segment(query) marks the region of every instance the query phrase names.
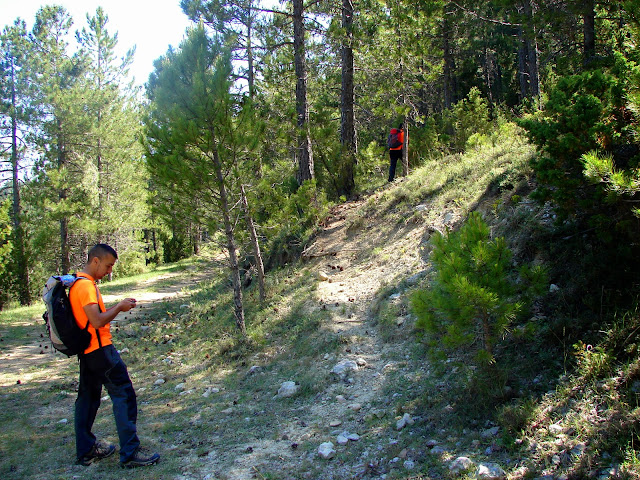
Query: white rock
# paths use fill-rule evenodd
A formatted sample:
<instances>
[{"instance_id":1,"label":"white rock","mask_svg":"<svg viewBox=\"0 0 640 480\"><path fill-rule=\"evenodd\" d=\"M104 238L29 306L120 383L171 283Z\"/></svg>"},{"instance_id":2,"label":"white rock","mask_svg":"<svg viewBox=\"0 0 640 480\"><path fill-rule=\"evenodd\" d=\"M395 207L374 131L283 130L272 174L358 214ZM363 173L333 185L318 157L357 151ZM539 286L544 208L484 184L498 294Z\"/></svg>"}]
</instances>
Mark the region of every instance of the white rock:
<instances>
[{"instance_id":1,"label":"white rock","mask_svg":"<svg viewBox=\"0 0 640 480\"><path fill-rule=\"evenodd\" d=\"M457 458L449 465L449 469L451 473L457 474L469 470L474 466L474 462L468 457L461 456Z\"/></svg>"},{"instance_id":2,"label":"white rock","mask_svg":"<svg viewBox=\"0 0 640 480\"><path fill-rule=\"evenodd\" d=\"M413 470L415 467L415 463L411 460L406 460L403 465L405 469L409 470Z\"/></svg>"},{"instance_id":3,"label":"white rock","mask_svg":"<svg viewBox=\"0 0 640 480\"><path fill-rule=\"evenodd\" d=\"M321 281L325 281L329 280L329 276L324 272L319 271L317 275L319 280Z\"/></svg>"},{"instance_id":4,"label":"white rock","mask_svg":"<svg viewBox=\"0 0 640 480\"><path fill-rule=\"evenodd\" d=\"M186 387L184 383L179 383L174 387L176 391L181 391L185 390Z\"/></svg>"},{"instance_id":5,"label":"white rock","mask_svg":"<svg viewBox=\"0 0 640 480\"><path fill-rule=\"evenodd\" d=\"M284 381L281 385L278 391L277 396L281 398L286 398L291 397L297 394L299 387L295 382L291 381Z\"/></svg>"},{"instance_id":6,"label":"white rock","mask_svg":"<svg viewBox=\"0 0 640 480\"><path fill-rule=\"evenodd\" d=\"M355 403L348 405L348 407L347 408L356 412L360 411L362 407L363 406L359 403Z\"/></svg>"},{"instance_id":7,"label":"white rock","mask_svg":"<svg viewBox=\"0 0 640 480\"><path fill-rule=\"evenodd\" d=\"M158 386L164 384L165 382L166 381L162 378L158 378L154 383L154 385Z\"/></svg>"},{"instance_id":8,"label":"white rock","mask_svg":"<svg viewBox=\"0 0 640 480\"><path fill-rule=\"evenodd\" d=\"M414 421L411 416L407 413L405 413L402 418L397 421L396 425L396 429L398 430L402 430L405 426L414 424Z\"/></svg>"},{"instance_id":9,"label":"white rock","mask_svg":"<svg viewBox=\"0 0 640 480\"><path fill-rule=\"evenodd\" d=\"M339 379L345 380L351 371L357 371L359 368L356 362L349 360L343 360L336 364L333 368L331 372L335 375L341 378Z\"/></svg>"},{"instance_id":10,"label":"white rock","mask_svg":"<svg viewBox=\"0 0 640 480\"><path fill-rule=\"evenodd\" d=\"M339 403L346 403L347 400L346 399L343 395L337 395L336 397L336 401Z\"/></svg>"},{"instance_id":11,"label":"white rock","mask_svg":"<svg viewBox=\"0 0 640 480\"><path fill-rule=\"evenodd\" d=\"M506 472L499 466L495 464L481 464L478 468L476 474L477 478L481 479L492 480L502 480L506 479Z\"/></svg>"},{"instance_id":12,"label":"white rock","mask_svg":"<svg viewBox=\"0 0 640 480\"><path fill-rule=\"evenodd\" d=\"M182 309L190 309L190 305L186 304L184 304L179 307Z\"/></svg>"},{"instance_id":13,"label":"white rock","mask_svg":"<svg viewBox=\"0 0 640 480\"><path fill-rule=\"evenodd\" d=\"M60 424L66 424L68 423L68 419L66 418L64 418L60 420L57 422Z\"/></svg>"},{"instance_id":14,"label":"white rock","mask_svg":"<svg viewBox=\"0 0 640 480\"><path fill-rule=\"evenodd\" d=\"M119 351L119 353L124 354L126 354L130 352L130 350L127 347L123 348L123 349Z\"/></svg>"},{"instance_id":15,"label":"white rock","mask_svg":"<svg viewBox=\"0 0 640 480\"><path fill-rule=\"evenodd\" d=\"M358 434L352 433L353 434L348 434L347 438L351 441L357 441L361 438L360 437Z\"/></svg>"},{"instance_id":16,"label":"white rock","mask_svg":"<svg viewBox=\"0 0 640 480\"><path fill-rule=\"evenodd\" d=\"M356 363L359 367L363 367L367 365L367 364L366 360L360 357L356 359Z\"/></svg>"},{"instance_id":17,"label":"white rock","mask_svg":"<svg viewBox=\"0 0 640 480\"><path fill-rule=\"evenodd\" d=\"M342 434L338 435L336 440L339 446L340 445L346 445L349 441L349 439L347 437L343 432Z\"/></svg>"},{"instance_id":18,"label":"white rock","mask_svg":"<svg viewBox=\"0 0 640 480\"><path fill-rule=\"evenodd\" d=\"M549 288L549 292L554 293L559 291L560 289L560 287L559 286L555 284L551 284Z\"/></svg>"},{"instance_id":19,"label":"white rock","mask_svg":"<svg viewBox=\"0 0 640 480\"><path fill-rule=\"evenodd\" d=\"M321 458L326 459L330 459L334 457L336 453L335 447L333 443L331 442L325 442L320 445L318 449L318 454Z\"/></svg>"},{"instance_id":20,"label":"white rock","mask_svg":"<svg viewBox=\"0 0 640 480\"><path fill-rule=\"evenodd\" d=\"M548 429L549 433L554 434L558 434L562 433L564 429L563 428L561 425L555 424L553 424L548 427Z\"/></svg>"},{"instance_id":21,"label":"white rock","mask_svg":"<svg viewBox=\"0 0 640 480\"><path fill-rule=\"evenodd\" d=\"M231 407L221 411L221 413L225 415L229 415L233 413L233 407L232 409Z\"/></svg>"}]
</instances>

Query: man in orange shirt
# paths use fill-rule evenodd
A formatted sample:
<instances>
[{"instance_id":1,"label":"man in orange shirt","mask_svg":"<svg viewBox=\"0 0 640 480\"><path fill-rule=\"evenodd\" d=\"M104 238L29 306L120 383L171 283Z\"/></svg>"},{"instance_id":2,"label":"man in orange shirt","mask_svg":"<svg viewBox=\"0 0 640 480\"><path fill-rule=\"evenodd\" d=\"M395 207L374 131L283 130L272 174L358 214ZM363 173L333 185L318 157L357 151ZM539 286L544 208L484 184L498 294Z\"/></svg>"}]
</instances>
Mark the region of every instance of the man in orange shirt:
<instances>
[{"instance_id":1,"label":"man in orange shirt","mask_svg":"<svg viewBox=\"0 0 640 480\"><path fill-rule=\"evenodd\" d=\"M134 298L127 298L107 310L95 282L110 274L117 259L117 252L107 244L98 244L91 249L88 255L88 262L82 271L77 272L78 279L70 289L69 298L76 321L81 328L87 327L92 336L89 347L79 356L80 370L78 396L75 405L75 427L77 463L87 466L98 460L113 455L116 446L100 443L91 431L100 403L103 384L108 392L112 402L120 446L120 462L123 467L133 467L156 464L159 459L158 453L146 454L141 450L136 428L137 414L137 404L136 395L125 364L112 343L110 323L120 312L126 312L137 305Z\"/></svg>"},{"instance_id":2,"label":"man in orange shirt","mask_svg":"<svg viewBox=\"0 0 640 480\"><path fill-rule=\"evenodd\" d=\"M403 124L400 124L398 128L392 128L389 135L388 143L390 159L390 164L388 181L391 182L394 180L397 162L402 159L404 143L404 135Z\"/></svg>"}]
</instances>

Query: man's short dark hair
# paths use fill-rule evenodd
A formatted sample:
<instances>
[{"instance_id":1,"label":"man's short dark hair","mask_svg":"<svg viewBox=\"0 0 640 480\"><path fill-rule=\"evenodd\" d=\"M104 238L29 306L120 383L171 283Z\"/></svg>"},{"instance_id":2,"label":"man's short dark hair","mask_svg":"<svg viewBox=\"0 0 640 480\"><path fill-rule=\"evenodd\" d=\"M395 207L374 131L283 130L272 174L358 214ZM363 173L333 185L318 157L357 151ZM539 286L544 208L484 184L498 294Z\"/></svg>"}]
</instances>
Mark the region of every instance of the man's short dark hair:
<instances>
[{"instance_id":1,"label":"man's short dark hair","mask_svg":"<svg viewBox=\"0 0 640 480\"><path fill-rule=\"evenodd\" d=\"M96 257L100 259L104 258L107 255L112 255L116 260L118 257L116 251L110 246L106 244L97 244L93 247L92 247L88 254L88 261L91 262L92 258Z\"/></svg>"}]
</instances>

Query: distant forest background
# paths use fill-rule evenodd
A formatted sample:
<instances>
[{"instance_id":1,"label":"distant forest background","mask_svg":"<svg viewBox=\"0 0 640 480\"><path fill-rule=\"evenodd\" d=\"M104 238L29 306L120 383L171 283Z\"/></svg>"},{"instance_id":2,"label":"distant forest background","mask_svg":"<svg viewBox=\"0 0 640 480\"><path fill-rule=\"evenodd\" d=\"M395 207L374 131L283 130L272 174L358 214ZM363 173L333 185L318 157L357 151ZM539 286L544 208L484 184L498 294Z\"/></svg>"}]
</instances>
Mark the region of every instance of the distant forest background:
<instances>
[{"instance_id":1,"label":"distant forest background","mask_svg":"<svg viewBox=\"0 0 640 480\"><path fill-rule=\"evenodd\" d=\"M9 302L31 305L48 275L73 271L83 264L89 247L98 242L111 243L121 255L113 275L125 276L197 253L203 241L219 242L227 255L236 301L236 320L242 329L241 286L246 270L260 278L265 271L296 257L331 204L353 198L385 183L388 160L386 137L389 129L403 123L408 140L401 170L405 174L426 160L460 152L506 123L516 124L539 149L532 166L536 180L535 198L552 206L566 236L587 235L601 275L615 275L619 283L633 284L633 266L637 257L640 145L638 140L640 5L637 1L494 0L486 2L398 0L296 0L266 5L257 0L214 1L182 0L181 7L194 23L181 46L158 59L144 90L133 87L127 75L134 51L122 59L115 56L117 25L108 24L108 10L99 9L83 19L72 19L61 6L45 6L38 12L30 30L21 18L2 32L0 56L0 131L3 180L0 213L0 307Z\"/></svg>"}]
</instances>

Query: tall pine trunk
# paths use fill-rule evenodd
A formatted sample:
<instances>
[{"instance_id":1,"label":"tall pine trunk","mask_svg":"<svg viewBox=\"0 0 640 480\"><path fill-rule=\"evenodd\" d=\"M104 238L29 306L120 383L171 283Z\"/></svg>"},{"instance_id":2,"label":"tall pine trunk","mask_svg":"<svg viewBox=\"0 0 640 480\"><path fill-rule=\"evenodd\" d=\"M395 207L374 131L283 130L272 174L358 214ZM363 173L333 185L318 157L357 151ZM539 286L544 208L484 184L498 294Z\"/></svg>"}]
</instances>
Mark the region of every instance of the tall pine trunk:
<instances>
[{"instance_id":1,"label":"tall pine trunk","mask_svg":"<svg viewBox=\"0 0 640 480\"><path fill-rule=\"evenodd\" d=\"M70 263L69 228L68 226L69 220L64 213L59 220L60 250L60 267L63 274L69 273L71 267ZM61 171L65 169L67 164L65 143L62 131L62 123L59 118L57 121L57 148L58 170ZM58 192L60 202L64 203L68 197L68 188L61 186Z\"/></svg>"},{"instance_id":2,"label":"tall pine trunk","mask_svg":"<svg viewBox=\"0 0 640 480\"><path fill-rule=\"evenodd\" d=\"M12 204L13 235L14 239L13 253L16 269L17 284L19 301L21 305L31 305L31 295L29 287L29 280L28 261L26 252L24 231L21 219L21 209L19 175L18 136L18 124L16 98L15 75L15 71L13 59L10 59L11 93L11 156L12 178Z\"/></svg>"},{"instance_id":3,"label":"tall pine trunk","mask_svg":"<svg viewBox=\"0 0 640 480\"><path fill-rule=\"evenodd\" d=\"M587 65L596 57L596 45L595 22L595 11L594 0L585 0L583 4L584 11L583 18L584 26L583 30L584 34L584 64Z\"/></svg>"},{"instance_id":4,"label":"tall pine trunk","mask_svg":"<svg viewBox=\"0 0 640 480\"><path fill-rule=\"evenodd\" d=\"M247 198L244 185L241 185L242 206L249 231L254 252L257 273L258 275L258 280L260 299L263 303L266 299L265 280L264 265L258 237L253 219L249 209Z\"/></svg>"},{"instance_id":5,"label":"tall pine trunk","mask_svg":"<svg viewBox=\"0 0 640 480\"><path fill-rule=\"evenodd\" d=\"M234 315L237 328L243 336L246 336L245 315L244 316L242 287L240 275L238 259L233 227L233 223L231 219L231 210L228 199L228 194L222 169L222 163L219 157L217 149L214 148L212 157L218 185L221 210L227 244L229 263L234 294Z\"/></svg>"},{"instance_id":6,"label":"tall pine trunk","mask_svg":"<svg viewBox=\"0 0 640 480\"><path fill-rule=\"evenodd\" d=\"M300 185L306 181L314 178L314 164L309 125L309 109L307 95L307 81L304 20L304 4L303 0L293 0L294 49L294 59L296 78L296 90L297 134L297 153L298 167L297 180Z\"/></svg>"},{"instance_id":7,"label":"tall pine trunk","mask_svg":"<svg viewBox=\"0 0 640 480\"><path fill-rule=\"evenodd\" d=\"M342 25L345 32L345 36L341 50L342 83L341 90L341 119L342 169L339 181L341 185L339 193L350 198L355 188L355 179L354 181L357 148L355 127L354 64L354 58L352 45L353 39L353 18L354 10L352 0L343 0L342 13Z\"/></svg>"}]
</instances>

